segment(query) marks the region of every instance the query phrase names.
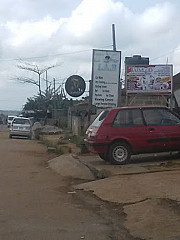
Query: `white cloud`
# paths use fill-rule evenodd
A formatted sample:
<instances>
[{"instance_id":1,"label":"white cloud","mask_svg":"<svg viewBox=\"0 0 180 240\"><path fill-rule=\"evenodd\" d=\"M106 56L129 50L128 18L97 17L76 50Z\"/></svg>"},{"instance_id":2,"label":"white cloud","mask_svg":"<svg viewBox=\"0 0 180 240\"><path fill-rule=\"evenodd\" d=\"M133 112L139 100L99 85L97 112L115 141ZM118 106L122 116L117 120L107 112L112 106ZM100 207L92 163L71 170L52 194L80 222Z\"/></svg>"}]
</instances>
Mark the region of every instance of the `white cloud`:
<instances>
[{"instance_id":1,"label":"white cloud","mask_svg":"<svg viewBox=\"0 0 180 240\"><path fill-rule=\"evenodd\" d=\"M153 48L153 45L159 43L163 41L166 42L167 40L167 36L169 39L169 32L171 32L173 28L174 17L175 15L175 10L172 5L168 4L170 3L166 3L163 5L157 5L148 9L142 14L138 16L135 17L135 27L133 30L133 34L135 38L135 43L146 45L152 48Z\"/></svg>"},{"instance_id":2,"label":"white cloud","mask_svg":"<svg viewBox=\"0 0 180 240\"><path fill-rule=\"evenodd\" d=\"M46 16L42 21L36 22L25 22L21 23L13 22L7 22L6 26L14 35L14 37L11 37L11 41L10 39L11 44L15 47L25 44L31 44L30 40L31 41L33 41L33 43L41 42L42 39L47 39L52 36L52 34L56 32L59 28L61 24L65 21L65 19L61 19L58 21L54 20L50 17Z\"/></svg>"},{"instance_id":3,"label":"white cloud","mask_svg":"<svg viewBox=\"0 0 180 240\"><path fill-rule=\"evenodd\" d=\"M78 7L77 9L72 12L72 15L70 19L69 20L69 25L70 29L75 35L80 36L81 36L90 31L90 32L93 31L93 27L97 24L100 18L100 16L103 16L103 14L109 11L113 5L114 3L110 1L105 0L101 0L97 1L98 0L94 0L88 1L90 0L84 0Z\"/></svg>"}]
</instances>

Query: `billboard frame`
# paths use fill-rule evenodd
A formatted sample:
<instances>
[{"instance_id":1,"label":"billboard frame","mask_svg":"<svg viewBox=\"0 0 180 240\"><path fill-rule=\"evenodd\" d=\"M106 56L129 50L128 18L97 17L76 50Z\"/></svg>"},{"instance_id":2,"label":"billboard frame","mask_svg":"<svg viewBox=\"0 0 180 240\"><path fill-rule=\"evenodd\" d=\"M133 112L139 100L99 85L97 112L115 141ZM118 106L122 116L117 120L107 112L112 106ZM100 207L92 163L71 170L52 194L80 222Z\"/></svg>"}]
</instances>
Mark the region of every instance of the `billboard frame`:
<instances>
[{"instance_id":1,"label":"billboard frame","mask_svg":"<svg viewBox=\"0 0 180 240\"><path fill-rule=\"evenodd\" d=\"M102 108L106 108L117 107L119 104L119 100L120 98L119 93L120 83L121 65L121 51L107 50L93 49L92 66L92 78L91 76L92 82L92 86L91 99L91 104L95 105L97 107ZM118 70L116 82L112 82L112 84L116 84L117 85L116 92L114 92L114 96L115 94L117 98L115 102L114 103L112 99L109 100L112 100L112 106L111 103L109 105L108 102L103 104L101 103L97 103L95 100L95 87L96 85L95 80L99 80L97 79L95 79L95 55L97 52L102 53L102 56L105 53L113 54L117 53L119 55L118 57L117 72ZM105 82L104 84L106 88L106 89L110 91L107 86L109 84L110 86L110 83L106 82L106 79L103 79L106 76L101 76L103 80ZM103 93L101 91L99 94L103 97ZM109 95L113 95L112 92L109 93ZM105 69L104 71L106 71ZM109 71L108 69L107 71Z\"/></svg>"},{"instance_id":2,"label":"billboard frame","mask_svg":"<svg viewBox=\"0 0 180 240\"><path fill-rule=\"evenodd\" d=\"M126 85L125 83L126 89L126 94L146 94L163 95L172 95L173 87L173 65L171 64L158 64L154 65L126 65L125 70L125 77ZM165 77L169 79L170 79L170 89L168 90L156 89L158 90L153 89L155 90L148 89L150 90L128 90L128 82L129 84L127 77L128 73L127 72L128 67L131 68L138 68L142 70L143 68L146 69L154 68L154 69L159 67L169 67L170 69L170 76L163 76ZM140 77L149 76L150 73L148 74L145 73L144 75L140 73L135 75L132 75L132 77L139 79ZM163 79L162 82L160 76L160 81L159 85L163 83ZM153 87L153 86L154 85L150 86Z\"/></svg>"}]
</instances>

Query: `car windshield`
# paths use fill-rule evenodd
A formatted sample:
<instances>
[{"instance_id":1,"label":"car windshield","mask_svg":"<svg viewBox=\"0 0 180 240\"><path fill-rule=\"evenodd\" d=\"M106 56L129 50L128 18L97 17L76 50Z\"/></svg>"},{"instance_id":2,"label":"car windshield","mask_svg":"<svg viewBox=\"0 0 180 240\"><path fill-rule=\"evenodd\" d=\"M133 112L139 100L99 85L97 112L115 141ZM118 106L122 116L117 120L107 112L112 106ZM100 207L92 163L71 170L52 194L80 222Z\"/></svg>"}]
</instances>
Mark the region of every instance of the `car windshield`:
<instances>
[{"instance_id":1,"label":"car windshield","mask_svg":"<svg viewBox=\"0 0 180 240\"><path fill-rule=\"evenodd\" d=\"M9 121L13 120L14 117L8 117L8 120L11 120Z\"/></svg>"},{"instance_id":2,"label":"car windshield","mask_svg":"<svg viewBox=\"0 0 180 240\"><path fill-rule=\"evenodd\" d=\"M13 122L13 124L25 124L30 125L30 123L28 119L15 118Z\"/></svg>"},{"instance_id":3,"label":"car windshield","mask_svg":"<svg viewBox=\"0 0 180 240\"><path fill-rule=\"evenodd\" d=\"M100 127L101 124L109 112L107 109L106 111L102 111L97 117L91 125L92 126L96 127Z\"/></svg>"}]
</instances>

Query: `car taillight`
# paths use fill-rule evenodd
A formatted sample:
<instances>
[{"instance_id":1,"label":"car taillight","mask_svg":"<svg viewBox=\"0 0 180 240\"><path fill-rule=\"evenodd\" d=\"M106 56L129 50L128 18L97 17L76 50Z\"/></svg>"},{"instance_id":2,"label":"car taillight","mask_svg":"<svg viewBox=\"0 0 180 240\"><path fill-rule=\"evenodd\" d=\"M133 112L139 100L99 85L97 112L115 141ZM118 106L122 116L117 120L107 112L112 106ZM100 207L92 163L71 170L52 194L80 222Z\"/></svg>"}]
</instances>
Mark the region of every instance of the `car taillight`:
<instances>
[{"instance_id":1,"label":"car taillight","mask_svg":"<svg viewBox=\"0 0 180 240\"><path fill-rule=\"evenodd\" d=\"M97 135L97 131L92 129L89 129L89 130L87 134L87 137L91 138L89 137L96 138Z\"/></svg>"},{"instance_id":2,"label":"car taillight","mask_svg":"<svg viewBox=\"0 0 180 240\"><path fill-rule=\"evenodd\" d=\"M96 137L97 133L96 131L92 131L91 134L92 137Z\"/></svg>"}]
</instances>

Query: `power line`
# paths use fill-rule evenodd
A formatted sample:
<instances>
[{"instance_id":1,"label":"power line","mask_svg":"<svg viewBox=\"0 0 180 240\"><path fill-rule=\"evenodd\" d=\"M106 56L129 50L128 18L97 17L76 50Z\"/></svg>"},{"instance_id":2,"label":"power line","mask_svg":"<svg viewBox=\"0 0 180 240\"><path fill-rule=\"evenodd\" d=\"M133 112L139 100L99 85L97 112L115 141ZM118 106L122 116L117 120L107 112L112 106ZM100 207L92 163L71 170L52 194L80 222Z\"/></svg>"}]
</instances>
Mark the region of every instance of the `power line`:
<instances>
[{"instance_id":1,"label":"power line","mask_svg":"<svg viewBox=\"0 0 180 240\"><path fill-rule=\"evenodd\" d=\"M78 51L63 53L49 55L39 56L29 57L25 57L21 58L23 57L8 59L0 59L0 61L10 61L27 60L31 60L36 59L47 58L52 57L63 56L77 54L90 51L94 48L90 48L92 49L89 49ZM175 47L172 51L165 53L164 54L154 58L149 61L152 61L158 59L174 52L180 50L180 47L176 48ZM108 47L112 47L112 45L108 45L101 47L102 48ZM124 55L129 49L122 52L122 55Z\"/></svg>"},{"instance_id":2,"label":"power line","mask_svg":"<svg viewBox=\"0 0 180 240\"><path fill-rule=\"evenodd\" d=\"M89 49L78 51L64 53L56 54L49 55L39 56L30 57L26 57L20 58L22 57L18 58L6 59L0 59L0 61L11 61L26 60L30 60L44 58L54 57L61 56L71 55L90 51L94 48L90 48L92 49ZM102 48L108 47L112 47L112 45L109 45L101 47Z\"/></svg>"},{"instance_id":3,"label":"power line","mask_svg":"<svg viewBox=\"0 0 180 240\"><path fill-rule=\"evenodd\" d=\"M151 59L150 61L156 60L162 57L166 56L179 50L180 50L180 47L176 48L175 48L169 52L165 53L162 55L158 57Z\"/></svg>"}]
</instances>

